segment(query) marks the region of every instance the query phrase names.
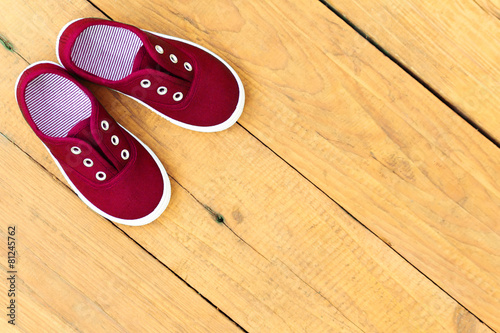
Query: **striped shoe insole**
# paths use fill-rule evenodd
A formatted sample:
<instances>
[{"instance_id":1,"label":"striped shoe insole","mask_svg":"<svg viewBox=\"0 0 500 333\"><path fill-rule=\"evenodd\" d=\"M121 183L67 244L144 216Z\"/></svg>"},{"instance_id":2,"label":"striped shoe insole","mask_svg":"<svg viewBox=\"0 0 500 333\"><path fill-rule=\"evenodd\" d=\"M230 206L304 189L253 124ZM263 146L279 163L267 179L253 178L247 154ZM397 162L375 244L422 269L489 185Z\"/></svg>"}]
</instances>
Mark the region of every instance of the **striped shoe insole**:
<instances>
[{"instance_id":1,"label":"striped shoe insole","mask_svg":"<svg viewBox=\"0 0 500 333\"><path fill-rule=\"evenodd\" d=\"M140 48L143 44L139 37L132 32L123 28L104 25L95 25L89 27L82 31L76 39L71 52L71 58L75 65L81 69L101 78L114 81L120 80L132 73L134 60Z\"/></svg>"},{"instance_id":2,"label":"striped shoe insole","mask_svg":"<svg viewBox=\"0 0 500 333\"><path fill-rule=\"evenodd\" d=\"M25 92L25 101L29 112L37 128L46 135L53 137L66 137L69 131L77 124L91 115L92 109L90 98L74 83L68 79L56 74L50 73L46 73L38 76L27 84Z\"/></svg>"}]
</instances>

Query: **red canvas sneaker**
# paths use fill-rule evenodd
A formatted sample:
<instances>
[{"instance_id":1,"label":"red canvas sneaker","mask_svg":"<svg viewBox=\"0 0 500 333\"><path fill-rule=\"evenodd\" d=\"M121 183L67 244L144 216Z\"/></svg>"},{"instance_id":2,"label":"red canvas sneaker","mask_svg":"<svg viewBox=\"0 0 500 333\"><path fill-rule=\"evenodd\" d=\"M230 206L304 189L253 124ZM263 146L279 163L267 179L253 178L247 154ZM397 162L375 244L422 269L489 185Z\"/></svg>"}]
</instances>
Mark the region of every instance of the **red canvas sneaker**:
<instances>
[{"instance_id":1,"label":"red canvas sneaker","mask_svg":"<svg viewBox=\"0 0 500 333\"><path fill-rule=\"evenodd\" d=\"M128 225L144 225L159 217L166 207L170 198L170 184L166 171L157 157L148 147L122 127L111 117L91 93L60 66L49 62L40 62L30 66L21 73L16 84L16 97L24 117L35 133L41 139L69 184L77 194L90 208L111 221Z\"/></svg>"},{"instance_id":2,"label":"red canvas sneaker","mask_svg":"<svg viewBox=\"0 0 500 333\"><path fill-rule=\"evenodd\" d=\"M188 129L204 132L214 132L226 129L235 123L242 113L245 97L242 82L234 70L222 59L210 51L194 43L167 35L145 31L126 24L95 18L83 18L68 23L59 34L56 51L60 63L69 71L89 81L111 88L131 97L175 124Z\"/></svg>"}]
</instances>

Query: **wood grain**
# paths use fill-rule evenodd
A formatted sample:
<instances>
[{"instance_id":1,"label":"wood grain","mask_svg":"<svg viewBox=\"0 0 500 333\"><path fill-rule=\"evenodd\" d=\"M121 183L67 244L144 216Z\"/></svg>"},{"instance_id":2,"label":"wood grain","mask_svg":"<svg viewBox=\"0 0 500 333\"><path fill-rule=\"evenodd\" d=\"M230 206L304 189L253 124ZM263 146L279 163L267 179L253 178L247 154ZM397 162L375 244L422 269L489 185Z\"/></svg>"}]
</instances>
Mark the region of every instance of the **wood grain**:
<instances>
[{"instance_id":1,"label":"wood grain","mask_svg":"<svg viewBox=\"0 0 500 333\"><path fill-rule=\"evenodd\" d=\"M0 322L1 332L12 332L13 327L22 332L162 332L166 330L178 332L237 332L241 330L166 268L111 224L88 209L67 186L63 184L4 137L0 135L0 185L2 218L0 222L0 237L2 245L7 246L7 225L16 225L17 271L17 312L16 327L10 326L4 317ZM2 279L6 276L7 251L3 248L0 256ZM8 301L6 292L1 292L0 303L4 306Z\"/></svg>"},{"instance_id":2,"label":"wood grain","mask_svg":"<svg viewBox=\"0 0 500 333\"><path fill-rule=\"evenodd\" d=\"M186 137L183 129L161 125L155 115L128 99L116 96L105 89L95 89L98 97L117 119L153 147L172 174L183 168L172 157L189 152L190 166L186 171L193 172L192 179L199 179L203 184L189 187L201 193L206 203L215 209L221 207L229 228L216 223L205 209L186 191L173 182L172 201L168 209L158 221L143 228L122 228L156 257L249 331L264 332L288 331L337 332L379 331L436 332L457 332L466 328L473 332L491 332L471 314L418 272L383 243L346 214L313 186L276 157L241 128L234 128L224 134L209 136L193 133L193 138ZM59 214L81 214L73 209L73 204L86 212L84 204L75 199L77 203L58 207L32 201L22 202L19 210L27 210L49 221ZM30 133L29 128L20 120L2 115L7 129L15 130L11 139L21 144ZM81 230L66 229L65 224L58 229L66 234L66 239L84 249L90 245L80 244ZM39 183L39 176L23 175L27 184L8 183L7 193L22 191L32 182ZM52 315L64 318L71 315L76 316L74 326L82 329L87 324L69 308L69 314L58 308ZM105 223L100 217L87 210L83 220L92 222L96 228ZM10 74L0 87L3 95L12 86L15 76ZM121 264L104 252L99 258L106 258L105 268ZM219 172L219 177L207 182L198 173ZM207 151L215 151L216 144L227 147L207 160ZM220 159L237 152L230 165L219 164ZM41 149L26 146L32 156L48 154ZM34 294L22 298L33 300L23 311L27 312L37 302ZM41 273L46 284L58 277L53 274ZM77 228L86 229L84 222L67 218ZM245 226L240 235L233 234L234 224ZM59 300L64 308L73 304L71 299L63 298ZM22 267L28 272L39 271L26 262ZM290 188L290 193L276 194L276 188ZM34 242L39 239L39 229L31 229ZM53 169L52 160L42 160L45 168ZM46 291L45 297L61 297L50 289ZM15 72L22 70L21 63L8 68ZM66 260L72 260L74 250L68 248ZM18 112L12 100L7 112ZM17 168L7 167L2 170L26 170L22 164ZM275 171L264 177L261 168ZM121 289L122 295L133 298L126 289ZM190 307L190 302L180 298L185 307ZM25 220L8 216L6 221ZM31 322L44 322L34 315ZM59 251L54 245L48 243L47 248ZM103 247L107 248L108 240L102 240ZM122 244L119 248L127 249L130 245ZM56 169L55 177L63 178ZM88 295L90 301L98 296ZM69 269L78 274L78 268ZM138 261L131 266L144 264ZM85 292L88 287L79 286Z\"/></svg>"},{"instance_id":3,"label":"wood grain","mask_svg":"<svg viewBox=\"0 0 500 333\"><path fill-rule=\"evenodd\" d=\"M152 0L146 7L133 3L111 4L97 0L96 4L115 20L128 22L152 31L160 31L187 38L216 50L238 68L248 92L248 103L241 119L242 125L375 233L389 242L394 249L480 318L496 329L500 329L500 322L496 313L500 305L500 260L498 256L500 203L500 152L496 147L334 15L320 3L304 0L294 2L283 0L270 4L223 1L204 5L188 1L173 1L166 4ZM198 186L218 177L219 173L205 172L206 178L191 180L193 172L175 175L181 182ZM220 13L232 18L221 23ZM184 166L193 162L187 159L178 164Z\"/></svg>"},{"instance_id":4,"label":"wood grain","mask_svg":"<svg viewBox=\"0 0 500 333\"><path fill-rule=\"evenodd\" d=\"M167 165L170 172L202 203L225 217L227 228L208 218L208 212L185 205L189 198L187 194L177 193L170 209L158 222L144 228L122 228L222 309L247 330L258 332L295 331L330 332L347 331L359 331L404 332L458 331L470 325L472 331L486 329L470 314L441 291L314 187L238 127L221 134L208 137L196 133L191 140L185 136L182 129L163 128L155 115L144 109L137 110L136 103L118 94L99 88L93 88L109 110L128 110L114 113L115 117L153 146L157 142L167 143L165 148L158 145L156 150ZM463 314L464 322L454 321Z\"/></svg>"},{"instance_id":5,"label":"wood grain","mask_svg":"<svg viewBox=\"0 0 500 333\"><path fill-rule=\"evenodd\" d=\"M92 88L115 118L152 147L182 187L174 183L171 206L158 221L143 228L124 228L132 237L246 329L250 331L288 331L475 332L488 332L488 328L334 203L320 191L243 129L236 126L225 132L211 135L190 132L171 125L129 99L100 88ZM176 3L176 11L152 2L136 8L134 3L116 3L113 12L120 19L162 32L174 34L209 45L213 42L223 55L246 69L242 74L249 98L242 123L296 166L307 171L301 159L319 154L309 162L325 167L331 153L339 153L340 159L348 160L349 152L326 143L326 139L316 136L317 144L311 148L310 133L311 123L325 132L337 130L323 113L327 112L310 101L330 93L313 86L300 92L304 84L293 79L298 73L313 76L324 69L324 79L343 72L331 71L331 53L325 60L316 46L297 55L300 66L287 58L308 35L284 17L297 17L297 8L292 8L292 16L268 5L221 2L210 8L195 2ZM2 96L1 131L57 177L61 176L20 115L11 92L15 78L25 65L14 54L8 54L0 60L5 77L0 86ZM0 31L13 41L21 55L30 61L54 58L53 52L37 48L25 40L23 22L17 26L1 22ZM60 27L78 13L72 12L71 5L85 7L78 2L67 5L61 16L55 16L47 9L45 24L34 30L54 41ZM367 87L376 92L382 80L356 87L357 76L348 71L348 64L343 64L345 86L343 98ZM390 235L385 241L401 248L396 226L390 224L396 217L378 224L389 223ZM226 225L217 225L199 202L225 215ZM349 107L350 98L340 105L355 113L352 120L344 113L345 122L364 118L358 104ZM420 137L422 148L414 151L430 158L436 148ZM388 214L399 210L373 197L361 209L371 206L388 208ZM331 188L332 173L340 173L333 162L323 173L328 182L315 182ZM376 122L351 130L351 137L359 136L363 130L380 131ZM394 181L390 167L376 166L386 178L374 177L379 181ZM376 174L358 167L354 181L364 174L367 186ZM22 17L23 6L17 3L4 7ZM408 247L422 242L416 227L414 237L405 236L404 241L413 241ZM442 260L461 262L468 258L451 253ZM346 38L361 44L345 30L336 41L342 44ZM326 123L310 121L313 110L326 119ZM30 7L51 8L49 2L30 2ZM353 192L350 199L357 205L360 190L345 188ZM446 110L420 90L428 104ZM320 7L312 7L311 11L322 17ZM469 170L477 166L465 157ZM304 52L309 53L314 60L304 60ZM390 92L402 94L397 85ZM89 16L99 16L99 12L90 10ZM376 59L382 56L376 52L369 54ZM273 118L270 112L279 113L279 119ZM290 38L289 31L301 32ZM43 206L37 214L46 215ZM264 27L261 33L254 26ZM328 43L323 52L330 52ZM426 256L435 260L428 250ZM251 57L260 52L261 58ZM284 122L296 127L285 127ZM391 140L385 139L390 149ZM471 137L481 143L480 137ZM452 278L443 274L442 279Z\"/></svg>"},{"instance_id":6,"label":"wood grain","mask_svg":"<svg viewBox=\"0 0 500 333\"><path fill-rule=\"evenodd\" d=\"M354 0L341 0L339 1L328 1L331 5L436 91L479 127L500 143L500 114L498 106L500 102L500 3L494 0L436 1L407 0L394 2L389 0L366 1Z\"/></svg>"}]
</instances>

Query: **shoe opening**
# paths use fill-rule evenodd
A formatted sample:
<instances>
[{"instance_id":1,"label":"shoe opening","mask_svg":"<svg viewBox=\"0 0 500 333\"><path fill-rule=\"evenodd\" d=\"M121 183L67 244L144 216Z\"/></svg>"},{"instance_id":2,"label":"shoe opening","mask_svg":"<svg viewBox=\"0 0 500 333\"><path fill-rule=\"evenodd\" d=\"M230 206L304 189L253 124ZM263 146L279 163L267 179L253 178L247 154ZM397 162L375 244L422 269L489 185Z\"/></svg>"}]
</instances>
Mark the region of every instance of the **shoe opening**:
<instances>
[{"instance_id":1,"label":"shoe opening","mask_svg":"<svg viewBox=\"0 0 500 333\"><path fill-rule=\"evenodd\" d=\"M82 31L76 39L71 52L71 59L77 67L98 77L114 81L121 80L132 73L135 58L140 48L143 44L139 37L129 30L123 28L105 25L93 25Z\"/></svg>"},{"instance_id":2,"label":"shoe opening","mask_svg":"<svg viewBox=\"0 0 500 333\"><path fill-rule=\"evenodd\" d=\"M74 126L91 115L92 109L91 100L75 83L68 79L59 75L51 73L46 73L38 76L27 84L25 92L25 100L28 111L37 128L47 136L56 137L65 137Z\"/></svg>"}]
</instances>

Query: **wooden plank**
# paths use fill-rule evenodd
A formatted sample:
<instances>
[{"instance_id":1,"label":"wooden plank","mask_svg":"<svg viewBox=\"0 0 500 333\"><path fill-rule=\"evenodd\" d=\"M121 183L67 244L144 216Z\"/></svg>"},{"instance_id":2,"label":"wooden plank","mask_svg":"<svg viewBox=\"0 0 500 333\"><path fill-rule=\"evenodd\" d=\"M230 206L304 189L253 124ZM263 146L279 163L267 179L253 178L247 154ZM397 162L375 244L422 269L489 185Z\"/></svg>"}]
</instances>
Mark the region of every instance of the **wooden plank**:
<instances>
[{"instance_id":1,"label":"wooden plank","mask_svg":"<svg viewBox=\"0 0 500 333\"><path fill-rule=\"evenodd\" d=\"M272 271L263 270L260 274L256 273L248 261L250 271L244 271L245 275L239 279L256 282L251 291L245 293L245 287L240 286L234 281L228 281L229 291L221 294L219 290L224 288L225 280L218 277L217 272L209 261L210 252L201 257L209 267L192 267L208 281L203 287L213 288L214 283L218 286L216 290L208 289L224 300L223 305L233 312L237 311L245 325L251 327L257 327L259 331L286 331L295 330L298 325L305 327L309 325L323 331L348 332L356 332L360 330L333 307L318 294L313 291L303 282L288 271L288 276L276 278L280 281L285 280L282 287L270 279L276 268ZM46 168L62 179L61 175L39 142L30 131L19 112L12 94L11 98L3 99L2 118L7 120L2 124L1 133L7 133L8 137L27 150L32 157L42 162ZM169 209L170 215L164 216L164 221L175 220L186 211L193 212L196 220L202 218L208 227L213 225L211 218L188 193L174 183L172 190L175 194ZM9 96L17 75L26 65L14 54L7 53L5 57L0 59L0 63L7 79L0 83L0 90L3 96ZM22 27L16 27L11 33L13 43L18 46L17 50L22 53L22 48L24 35ZM184 252L182 243L178 252L188 255L183 261L193 261L201 255L196 252ZM44 30L40 26L40 33L48 33L55 37L59 28L56 21L50 21L53 31ZM284 299L277 301L268 296L277 289L284 295ZM29 56L37 59L42 58L51 59L51 54L44 55L33 51ZM42 216L46 214L44 205L39 205L35 212ZM252 260L261 256L249 247L246 251L251 255ZM163 240L155 240L155 246L164 246L169 244ZM466 312L466 322L474 323L475 319ZM175 207L175 199L186 204L177 209ZM312 309L308 311L302 309L302 304L306 304ZM181 297L182 303L188 309L190 304ZM233 244L240 241L231 233ZM22 6L15 6L17 11L23 11ZM309 288L301 293L296 292L295 287L299 290ZM158 228L162 226L156 223L150 226ZM102 223L102 219L95 215L94 218ZM179 253L172 257L179 261ZM187 234L183 240L194 236ZM235 301L227 295L234 295ZM94 12L92 16L98 16L98 12ZM319 320L318 316L327 316ZM49 7L51 3L43 3ZM28 203L27 207L35 205ZM297 313L303 314L297 318Z\"/></svg>"},{"instance_id":2,"label":"wooden plank","mask_svg":"<svg viewBox=\"0 0 500 333\"><path fill-rule=\"evenodd\" d=\"M390 0L362 1L357 0L328 1L333 7L452 104L462 113L500 144L500 114L498 106L500 102L500 50L499 46L500 36L500 3L491 0L441 1L408 0L395 2Z\"/></svg>"},{"instance_id":3,"label":"wooden plank","mask_svg":"<svg viewBox=\"0 0 500 333\"><path fill-rule=\"evenodd\" d=\"M239 147L229 147L221 153L240 150L229 170L245 170L240 163L258 165L244 156L255 156L261 164L269 164L276 172L263 180L258 169L253 168L238 177L247 180L244 185L252 193L261 193L260 201L251 206L244 204L254 198L243 197L231 203L241 208L228 215L228 219L244 224L244 219L264 222L258 228L267 228L270 222L278 234L273 235L264 230L246 230L245 235L253 244L249 244L223 225L217 225L208 213L189 193L173 183L172 200L169 208L159 221L145 227L126 229L128 233L220 308L250 331L274 332L298 331L308 329L312 331L353 332L361 331L357 326L368 328L378 327L385 331L398 330L419 331L421 326L437 333L443 330L456 331L465 327L474 327L473 332L490 332L478 320L417 272L369 232L357 224L328 199L247 134L241 127L232 136L225 139L224 144L239 143ZM211 150L218 140L203 140L202 134L184 146L179 142L186 138L182 129L158 127L158 118L146 110L138 110L134 102L128 99L118 100L103 89L96 91L99 98L117 119L129 127L155 149L166 163L170 173L177 168L169 163L172 146L179 155L185 149L195 155ZM22 120L4 116L6 129L13 139L27 149L32 156L46 155L42 147L32 147L24 142L30 131ZM290 206L303 201L301 194L276 197L272 203L268 198L274 196L275 188L294 186L294 193L304 193L310 200L307 205L288 208L290 212L275 212L275 208L286 202ZM25 64L19 63L5 69L6 79L0 87L3 94L11 88L16 74ZM54 213L45 211L54 207L28 202L23 207L48 221ZM197 185L197 191L205 189L204 197L212 191L230 192L233 185L222 178L222 184L216 183L209 187ZM268 234L260 248L254 250L253 238L246 233L258 235ZM208 203L214 207L232 207L217 197ZM308 280L317 278L321 272L328 275L319 279L319 285L310 285ZM12 99L5 110L14 116L16 107ZM95 224L104 223L98 216L90 214L84 220L93 220ZM54 169L53 161L41 159L47 169ZM280 234L292 232L293 239L281 240ZM373 305L374 300L388 308L382 312ZM313 227L306 236L296 229ZM44 277L43 281L52 280L49 273L41 273ZM278 183L264 190L270 179ZM309 216L313 216L314 225L305 224ZM222 156L213 154L211 165ZM157 141L171 143L163 149ZM28 177L27 182L36 182L37 177ZM9 183L9 190L21 187ZM305 253L310 258L306 261L300 259ZM78 230L69 230L68 234L79 234ZM284 249L291 257L281 257ZM147 133L156 128L152 137ZM6 221L14 221L14 217L7 217ZM171 134L178 139L172 143ZM56 169L55 176L63 178ZM276 218L267 218L271 214L276 214ZM67 309L67 298L62 301ZM74 251L67 250L69 258ZM317 209L324 212L316 216ZM42 321L35 316L33 322ZM323 237L318 244L318 234ZM74 237L66 236L74 243ZM66 233L65 226L59 228ZM301 223L300 228L292 225ZM201 160L194 164L200 166Z\"/></svg>"},{"instance_id":4,"label":"wooden plank","mask_svg":"<svg viewBox=\"0 0 500 333\"><path fill-rule=\"evenodd\" d=\"M405 332L459 331L467 327L474 331L490 331L467 311L446 295L320 192L238 127L207 139L204 134L195 134L193 139L188 139L182 129L163 129L155 116L145 109L137 110L136 103L120 95L97 87L96 94L110 110L128 109L126 113L117 111L114 116L151 144L157 144L157 151L167 164L168 168L197 199L225 217L227 229L210 219L199 217L208 213L185 204L189 198L188 194L178 193L171 209L184 213L180 217L169 212L163 217L166 221L144 228L122 228L129 234L227 313L248 331L286 331L339 332L333 325L339 320L345 325L353 323L346 331L362 331ZM166 148L160 147L158 142L168 143ZM283 320L288 326L277 326Z\"/></svg>"},{"instance_id":5,"label":"wooden plank","mask_svg":"<svg viewBox=\"0 0 500 333\"><path fill-rule=\"evenodd\" d=\"M46 332L107 332L172 331L237 332L241 330L166 268L111 224L85 207L74 193L4 137L0 135L0 186L2 218L0 222L0 237L3 248L0 252L0 264L3 281L7 276L7 236L8 226L14 225L17 252L15 300L17 306L15 327L8 324L5 314L0 322L0 331L11 332L13 327L22 332L39 332L41 327ZM3 289L0 299L3 308L11 299Z\"/></svg>"},{"instance_id":6,"label":"wooden plank","mask_svg":"<svg viewBox=\"0 0 500 333\"><path fill-rule=\"evenodd\" d=\"M305 0L295 1L280 0L272 3L245 3L226 1L194 5L181 1L162 2L153 0L144 8L141 3L123 2L115 4L97 0L95 4L116 20L129 22L149 30L160 31L193 40L218 51L238 68L248 92L248 104L240 123L400 253L446 291L492 327L500 330L500 320L496 313L500 305L500 258L496 255L500 241L500 179L500 151L491 143L339 19L320 3ZM196 166L196 170L185 168L198 158L187 153L185 148L181 157L173 164L176 178L191 189L212 183L228 170L224 167Z\"/></svg>"},{"instance_id":7,"label":"wooden plank","mask_svg":"<svg viewBox=\"0 0 500 333\"><path fill-rule=\"evenodd\" d=\"M210 135L188 132L167 123L127 98L114 96L104 89L95 89L99 98L119 121L143 139L157 152L169 171L190 193L174 185L171 206L158 222L143 228L126 229L138 241L245 328L254 331L352 331L356 330L394 332L489 331L484 325L339 208L242 129L236 126L226 132ZM3 100L1 131L56 175L60 176L41 144L36 141L18 113L14 100L10 97ZM11 39L23 56L39 60L54 57L53 53L39 52L23 40L23 26L3 25L0 21L0 31ZM6 77L0 84L1 96L9 96L15 78L25 65L5 58L0 59ZM217 226L191 195L224 214L227 224L236 234L222 225ZM61 15L44 26L39 33L54 38L67 17ZM248 90L254 97L249 100L251 113L264 96L259 93L257 83L246 81ZM22 5L6 6L5 10L23 11ZM44 2L43 6L51 6L51 2Z\"/></svg>"}]
</instances>

